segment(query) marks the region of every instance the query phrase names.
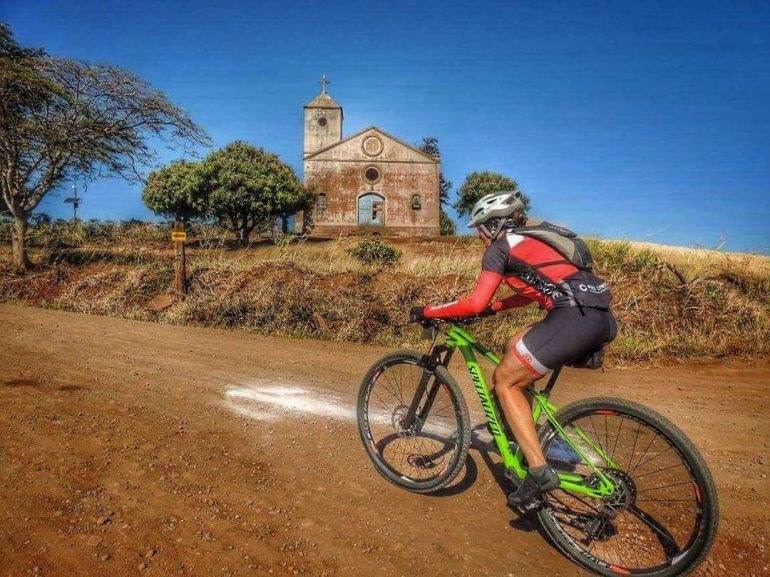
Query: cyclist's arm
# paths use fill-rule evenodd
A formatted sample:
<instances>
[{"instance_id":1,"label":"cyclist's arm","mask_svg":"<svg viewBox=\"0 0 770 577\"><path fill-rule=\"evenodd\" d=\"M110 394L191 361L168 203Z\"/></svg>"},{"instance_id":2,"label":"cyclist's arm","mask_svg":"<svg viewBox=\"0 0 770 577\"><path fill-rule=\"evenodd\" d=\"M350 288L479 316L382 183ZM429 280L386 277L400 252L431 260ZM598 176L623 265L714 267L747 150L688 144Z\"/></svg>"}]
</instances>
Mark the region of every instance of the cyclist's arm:
<instances>
[{"instance_id":1,"label":"cyclist's arm","mask_svg":"<svg viewBox=\"0 0 770 577\"><path fill-rule=\"evenodd\" d=\"M506 298L500 301L497 301L492 304L492 310L495 312L499 312L504 310L526 306L532 303L532 300L522 295L518 294Z\"/></svg>"},{"instance_id":2,"label":"cyclist's arm","mask_svg":"<svg viewBox=\"0 0 770 577\"><path fill-rule=\"evenodd\" d=\"M465 298L442 305L430 307L425 307L423 313L426 318L459 318L480 315L490 303L495 293L503 278L501 274L486 270L483 270L478 280L475 288L472 294Z\"/></svg>"}]
</instances>

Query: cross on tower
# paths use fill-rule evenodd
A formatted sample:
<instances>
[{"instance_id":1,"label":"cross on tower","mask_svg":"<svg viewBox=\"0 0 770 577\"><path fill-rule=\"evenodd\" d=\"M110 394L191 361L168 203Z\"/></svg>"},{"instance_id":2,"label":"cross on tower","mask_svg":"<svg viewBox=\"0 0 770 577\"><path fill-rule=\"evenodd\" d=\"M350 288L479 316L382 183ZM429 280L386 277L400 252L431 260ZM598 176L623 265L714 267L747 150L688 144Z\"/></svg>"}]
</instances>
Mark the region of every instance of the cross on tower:
<instances>
[{"instance_id":1,"label":"cross on tower","mask_svg":"<svg viewBox=\"0 0 770 577\"><path fill-rule=\"evenodd\" d=\"M327 79L325 75L322 75L322 77L320 81L317 82L322 85L322 94L326 94L326 86L331 83Z\"/></svg>"}]
</instances>

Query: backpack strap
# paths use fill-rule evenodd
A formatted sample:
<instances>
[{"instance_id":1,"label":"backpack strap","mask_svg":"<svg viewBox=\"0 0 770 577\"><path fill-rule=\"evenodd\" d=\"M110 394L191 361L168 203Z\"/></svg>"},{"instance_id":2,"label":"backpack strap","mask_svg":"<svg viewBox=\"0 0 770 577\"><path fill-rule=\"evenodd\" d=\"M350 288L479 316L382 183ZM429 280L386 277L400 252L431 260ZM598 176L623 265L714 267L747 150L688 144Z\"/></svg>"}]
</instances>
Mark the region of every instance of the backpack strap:
<instances>
[{"instance_id":1,"label":"backpack strap","mask_svg":"<svg viewBox=\"0 0 770 577\"><path fill-rule=\"evenodd\" d=\"M577 266L569 260L565 258L560 260L550 261L545 262L531 265L534 269L538 269L553 265L562 264L572 264L573 266Z\"/></svg>"}]
</instances>

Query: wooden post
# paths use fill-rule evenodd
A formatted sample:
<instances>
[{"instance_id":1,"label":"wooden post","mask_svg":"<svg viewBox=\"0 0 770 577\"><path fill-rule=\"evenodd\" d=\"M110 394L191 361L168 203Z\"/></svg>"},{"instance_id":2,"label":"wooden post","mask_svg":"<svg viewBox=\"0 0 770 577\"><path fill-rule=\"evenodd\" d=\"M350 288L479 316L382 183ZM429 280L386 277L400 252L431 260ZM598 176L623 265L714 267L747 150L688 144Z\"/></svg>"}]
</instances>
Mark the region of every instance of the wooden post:
<instances>
[{"instance_id":1,"label":"wooden post","mask_svg":"<svg viewBox=\"0 0 770 577\"><path fill-rule=\"evenodd\" d=\"M186 234L183 222L176 222L172 234L172 239L175 245L176 253L175 284L175 290L183 299L187 292L186 271L186 259L185 248Z\"/></svg>"}]
</instances>

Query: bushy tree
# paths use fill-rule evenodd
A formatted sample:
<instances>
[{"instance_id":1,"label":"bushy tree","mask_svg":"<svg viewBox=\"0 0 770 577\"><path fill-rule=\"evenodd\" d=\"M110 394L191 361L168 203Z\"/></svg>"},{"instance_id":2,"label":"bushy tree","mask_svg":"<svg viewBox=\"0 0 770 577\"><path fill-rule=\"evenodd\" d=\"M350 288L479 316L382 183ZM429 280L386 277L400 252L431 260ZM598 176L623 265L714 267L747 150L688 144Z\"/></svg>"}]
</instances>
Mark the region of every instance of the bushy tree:
<instances>
[{"instance_id":1,"label":"bushy tree","mask_svg":"<svg viewBox=\"0 0 770 577\"><path fill-rule=\"evenodd\" d=\"M276 217L294 206L294 202L304 194L301 185L292 168L281 161L279 156L240 141L230 144L218 151L212 153L203 161L203 171L208 199L209 211L227 228L236 234L242 245L248 245L251 232L265 230L271 227Z\"/></svg>"},{"instance_id":2,"label":"bushy tree","mask_svg":"<svg viewBox=\"0 0 770 577\"><path fill-rule=\"evenodd\" d=\"M194 218L203 216L207 211L207 197L205 187L205 181L201 164L183 160L178 160L158 170L151 172L148 178L142 195L144 203L155 213L162 216L186 223Z\"/></svg>"},{"instance_id":3,"label":"bushy tree","mask_svg":"<svg viewBox=\"0 0 770 577\"><path fill-rule=\"evenodd\" d=\"M517 191L521 193L525 207L528 209L530 203L529 198L520 191L519 186L516 180L499 173L487 171L473 172L467 176L463 184L458 191L458 200L455 207L460 216L469 215L476 202L484 195L501 191Z\"/></svg>"},{"instance_id":4,"label":"bushy tree","mask_svg":"<svg viewBox=\"0 0 770 577\"><path fill-rule=\"evenodd\" d=\"M25 244L29 216L49 192L76 178L113 174L135 181L141 180L143 169L157 158L149 143L150 138L165 142L169 146L185 145L193 147L209 142L206 135L186 113L171 103L164 94L131 73L116 66L53 58L41 51L21 48L6 25L0 25L0 191L14 218L13 257L16 268L23 272L30 267Z\"/></svg>"}]
</instances>

